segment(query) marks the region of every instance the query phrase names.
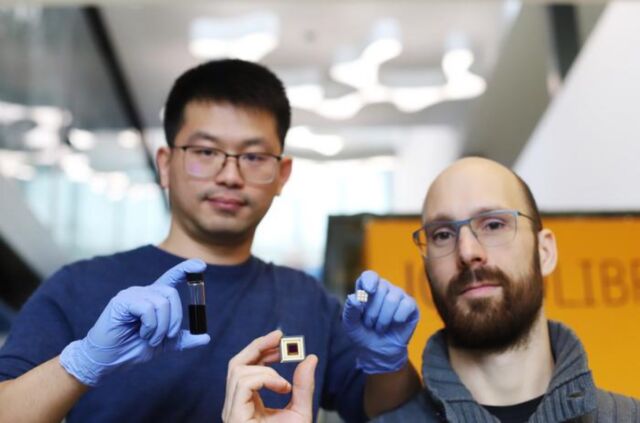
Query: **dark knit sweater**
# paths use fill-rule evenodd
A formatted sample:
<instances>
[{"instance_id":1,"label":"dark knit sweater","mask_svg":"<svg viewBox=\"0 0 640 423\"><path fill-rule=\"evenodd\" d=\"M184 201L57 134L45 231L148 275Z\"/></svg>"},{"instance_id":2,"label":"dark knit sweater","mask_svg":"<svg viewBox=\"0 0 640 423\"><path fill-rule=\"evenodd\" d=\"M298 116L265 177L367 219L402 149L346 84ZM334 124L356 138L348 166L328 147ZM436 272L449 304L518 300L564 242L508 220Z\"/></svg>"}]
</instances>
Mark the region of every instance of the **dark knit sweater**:
<instances>
[{"instance_id":1,"label":"dark knit sweater","mask_svg":"<svg viewBox=\"0 0 640 423\"><path fill-rule=\"evenodd\" d=\"M551 344L555 361L555 369L547 391L535 412L529 417L528 423L578 422L640 422L640 401L597 389L587 364L587 357L582 345L574 333L564 325L549 321L549 329ZM423 378L426 387L409 402L397 409L381 416L374 421L381 423L394 422L453 422L495 423L499 420L475 401L450 365L443 331L435 333L429 340L423 355Z\"/></svg>"}]
</instances>

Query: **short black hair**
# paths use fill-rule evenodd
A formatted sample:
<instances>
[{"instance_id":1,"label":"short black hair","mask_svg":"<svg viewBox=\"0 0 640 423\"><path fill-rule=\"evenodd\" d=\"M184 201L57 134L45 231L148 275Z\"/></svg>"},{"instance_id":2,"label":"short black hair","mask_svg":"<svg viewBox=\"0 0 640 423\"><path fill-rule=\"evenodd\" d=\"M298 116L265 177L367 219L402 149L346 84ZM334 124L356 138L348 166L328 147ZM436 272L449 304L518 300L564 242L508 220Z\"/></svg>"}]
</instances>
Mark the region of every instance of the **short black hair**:
<instances>
[{"instance_id":1,"label":"short black hair","mask_svg":"<svg viewBox=\"0 0 640 423\"><path fill-rule=\"evenodd\" d=\"M234 106L253 109L269 113L274 117L281 146L284 149L284 140L290 125L291 117L291 108L282 82L275 74L262 65L237 59L224 59L206 62L188 70L176 80L168 96L164 111L164 131L168 145L173 147L175 138L183 123L185 109L189 103L195 101L228 103Z\"/></svg>"}]
</instances>

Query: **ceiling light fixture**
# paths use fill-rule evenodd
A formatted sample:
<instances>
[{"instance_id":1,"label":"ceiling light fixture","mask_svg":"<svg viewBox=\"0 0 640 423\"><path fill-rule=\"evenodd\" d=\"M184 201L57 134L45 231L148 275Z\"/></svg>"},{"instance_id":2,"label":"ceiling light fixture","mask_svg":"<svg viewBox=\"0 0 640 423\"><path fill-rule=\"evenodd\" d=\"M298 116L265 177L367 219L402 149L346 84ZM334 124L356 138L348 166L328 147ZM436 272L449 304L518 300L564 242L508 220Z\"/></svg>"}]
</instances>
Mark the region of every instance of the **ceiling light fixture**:
<instances>
[{"instance_id":1,"label":"ceiling light fixture","mask_svg":"<svg viewBox=\"0 0 640 423\"><path fill-rule=\"evenodd\" d=\"M401 34L400 27L396 19L390 18L385 18L377 21L374 25L371 35L370 43L366 46L362 53L361 58L364 62L374 63L379 65L400 55L402 51Z\"/></svg>"},{"instance_id":2,"label":"ceiling light fixture","mask_svg":"<svg viewBox=\"0 0 640 423\"><path fill-rule=\"evenodd\" d=\"M93 170L89 164L89 159L86 155L77 153L70 153L63 156L60 160L60 166L69 179L69 180L77 182L88 182L93 174Z\"/></svg>"},{"instance_id":3,"label":"ceiling light fixture","mask_svg":"<svg viewBox=\"0 0 640 423\"><path fill-rule=\"evenodd\" d=\"M194 56L200 59L213 59L231 57L251 61L259 61L278 46L279 22L277 15L271 12L257 12L243 16L232 18L198 18L191 23L189 49Z\"/></svg>"},{"instance_id":4,"label":"ceiling light fixture","mask_svg":"<svg viewBox=\"0 0 640 423\"><path fill-rule=\"evenodd\" d=\"M388 18L379 20L374 24L370 38L370 42L364 48L358 57L351 60L338 60L330 69L330 75L335 80L355 88L360 89L378 84L378 74L380 65L398 56L402 50L402 44L400 38L400 29L399 25L395 19ZM345 56L349 56L343 49L340 55Z\"/></svg>"},{"instance_id":5,"label":"ceiling light fixture","mask_svg":"<svg viewBox=\"0 0 640 423\"><path fill-rule=\"evenodd\" d=\"M287 136L286 145L293 148L297 148L311 150L326 156L335 156L343 150L344 146L344 142L343 138L337 135L322 135L313 133L307 126L297 126L290 129Z\"/></svg>"},{"instance_id":6,"label":"ceiling light fixture","mask_svg":"<svg viewBox=\"0 0 640 423\"><path fill-rule=\"evenodd\" d=\"M399 88L391 89L391 102L401 111L407 113L412 113L417 112L445 100L445 95L441 86L425 86L423 87Z\"/></svg>"},{"instance_id":7,"label":"ceiling light fixture","mask_svg":"<svg viewBox=\"0 0 640 423\"><path fill-rule=\"evenodd\" d=\"M27 108L23 105L0 101L0 122L5 123L10 123L24 119L28 116L28 112Z\"/></svg>"},{"instance_id":8,"label":"ceiling light fixture","mask_svg":"<svg viewBox=\"0 0 640 423\"><path fill-rule=\"evenodd\" d=\"M45 128L38 126L31 129L24 134L24 144L29 148L37 150L43 150L53 148L60 144L60 139L59 132L50 128Z\"/></svg>"},{"instance_id":9,"label":"ceiling light fixture","mask_svg":"<svg viewBox=\"0 0 640 423\"><path fill-rule=\"evenodd\" d=\"M123 130L118 133L117 138L118 143L122 148L127 149L132 149L136 148L140 145L141 141L140 133L136 130L132 129L126 129L128 130Z\"/></svg>"},{"instance_id":10,"label":"ceiling light fixture","mask_svg":"<svg viewBox=\"0 0 640 423\"><path fill-rule=\"evenodd\" d=\"M354 61L342 62L332 65L329 71L331 77L336 81L357 89L361 89L365 87L369 86L378 82L378 63L370 63L356 58Z\"/></svg>"},{"instance_id":11,"label":"ceiling light fixture","mask_svg":"<svg viewBox=\"0 0 640 423\"><path fill-rule=\"evenodd\" d=\"M33 180L36 175L35 168L27 162L27 156L24 152L8 151L0 151L0 175L7 177L25 181Z\"/></svg>"},{"instance_id":12,"label":"ceiling light fixture","mask_svg":"<svg viewBox=\"0 0 640 423\"><path fill-rule=\"evenodd\" d=\"M76 128L72 128L69 132L68 136L70 144L76 149L82 151L86 151L94 148L96 143L96 139L95 135L91 132L86 130Z\"/></svg>"},{"instance_id":13,"label":"ceiling light fixture","mask_svg":"<svg viewBox=\"0 0 640 423\"><path fill-rule=\"evenodd\" d=\"M312 109L319 115L329 119L340 120L344 120L352 118L364 107L365 102L360 92L356 92L358 91L336 98L325 99Z\"/></svg>"},{"instance_id":14,"label":"ceiling light fixture","mask_svg":"<svg viewBox=\"0 0 640 423\"><path fill-rule=\"evenodd\" d=\"M336 120L345 120L353 117L368 104L390 102L401 112L414 113L444 101L469 99L481 95L486 89L486 83L484 79L470 71L474 58L473 53L467 46L466 37L460 33L452 33L447 40L447 50L441 61L441 69L436 72L444 77L444 82L431 85L389 86L382 85L379 80L379 69L381 64L396 57L401 53L400 28L394 19L384 19L376 23L372 31L371 41L356 58L352 52L342 49L338 55L343 58L352 57L348 60L339 60L330 67L329 74L336 81L352 87L354 91L336 98L325 98L323 88L318 84L301 83L291 86L287 90L292 106L298 108L311 111L325 118Z\"/></svg>"},{"instance_id":15,"label":"ceiling light fixture","mask_svg":"<svg viewBox=\"0 0 640 423\"><path fill-rule=\"evenodd\" d=\"M292 106L297 108L306 109L314 109L319 103L323 101L324 95L324 88L318 84L310 84L303 84L292 86L288 86L286 89L287 96Z\"/></svg>"},{"instance_id":16,"label":"ceiling light fixture","mask_svg":"<svg viewBox=\"0 0 640 423\"><path fill-rule=\"evenodd\" d=\"M61 141L60 136L62 128L69 126L73 118L70 111L52 106L25 106L28 113L28 118L32 119L37 125L25 133L24 138L24 142L27 147L34 149L48 149L59 145Z\"/></svg>"},{"instance_id":17,"label":"ceiling light fixture","mask_svg":"<svg viewBox=\"0 0 640 423\"><path fill-rule=\"evenodd\" d=\"M458 48L449 51L445 54L442 60L442 67L447 80L444 90L446 99L453 100L472 98L480 95L486 90L486 83L483 78L470 72L470 68L474 60L473 54L469 49L463 48Z\"/></svg>"}]
</instances>

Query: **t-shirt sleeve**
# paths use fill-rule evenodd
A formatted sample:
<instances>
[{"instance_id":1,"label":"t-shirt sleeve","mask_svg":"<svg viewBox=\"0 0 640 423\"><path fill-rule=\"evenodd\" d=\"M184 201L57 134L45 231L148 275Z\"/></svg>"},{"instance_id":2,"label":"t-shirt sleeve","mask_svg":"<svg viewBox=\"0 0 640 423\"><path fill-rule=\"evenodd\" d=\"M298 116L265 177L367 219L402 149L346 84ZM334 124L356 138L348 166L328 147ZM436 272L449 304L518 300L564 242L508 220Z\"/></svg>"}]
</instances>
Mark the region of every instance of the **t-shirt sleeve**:
<instances>
[{"instance_id":1,"label":"t-shirt sleeve","mask_svg":"<svg viewBox=\"0 0 640 423\"><path fill-rule=\"evenodd\" d=\"M8 336L5 343L0 351L0 381L17 378L28 371L59 354L66 345L72 341L72 331L67 318L56 298L59 295L64 295L64 287L69 277L69 272L63 268L42 284L23 306L13 322Z\"/></svg>"},{"instance_id":2,"label":"t-shirt sleeve","mask_svg":"<svg viewBox=\"0 0 640 423\"><path fill-rule=\"evenodd\" d=\"M344 331L341 320L341 306L335 298L329 297L329 304L331 315L331 335L328 364L326 370L324 391L321 397L321 407L336 410L346 422L359 422L367 420L363 404L365 380L366 376L362 371L356 368L356 352L355 347Z\"/></svg>"}]
</instances>

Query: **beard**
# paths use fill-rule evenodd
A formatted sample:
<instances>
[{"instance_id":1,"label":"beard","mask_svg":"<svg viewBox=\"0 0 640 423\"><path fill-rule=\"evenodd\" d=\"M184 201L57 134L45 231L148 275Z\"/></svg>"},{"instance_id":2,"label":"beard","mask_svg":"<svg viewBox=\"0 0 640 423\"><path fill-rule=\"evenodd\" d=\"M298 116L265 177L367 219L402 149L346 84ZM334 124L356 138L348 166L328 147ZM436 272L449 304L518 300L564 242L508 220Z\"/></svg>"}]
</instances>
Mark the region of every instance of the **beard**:
<instances>
[{"instance_id":1,"label":"beard","mask_svg":"<svg viewBox=\"0 0 640 423\"><path fill-rule=\"evenodd\" d=\"M542 306L543 296L543 279L539 264L539 255L536 247L527 273L515 281L497 267L465 268L450 280L445 293L440 292L433 286L431 274L427 271L435 306L445 325L445 335L452 346L464 349L492 352L502 352L519 346L525 343ZM460 295L467 286L475 282L489 282L501 287L502 294L500 297L459 299ZM467 309L463 309L459 301L466 301Z\"/></svg>"}]
</instances>

